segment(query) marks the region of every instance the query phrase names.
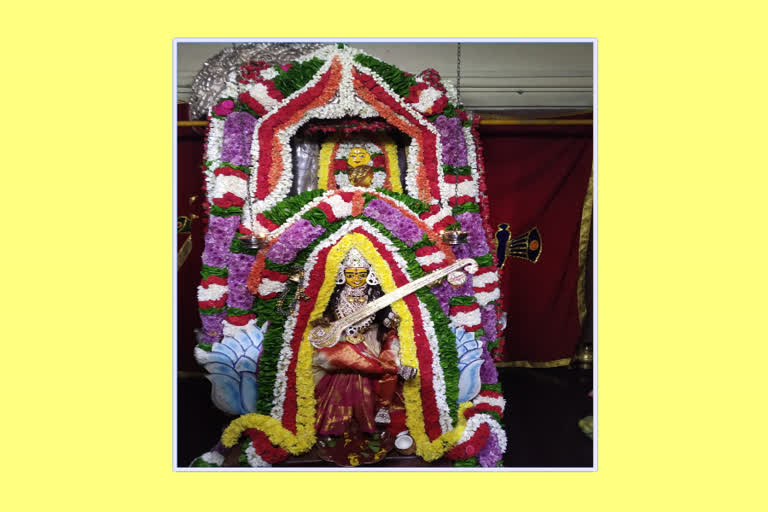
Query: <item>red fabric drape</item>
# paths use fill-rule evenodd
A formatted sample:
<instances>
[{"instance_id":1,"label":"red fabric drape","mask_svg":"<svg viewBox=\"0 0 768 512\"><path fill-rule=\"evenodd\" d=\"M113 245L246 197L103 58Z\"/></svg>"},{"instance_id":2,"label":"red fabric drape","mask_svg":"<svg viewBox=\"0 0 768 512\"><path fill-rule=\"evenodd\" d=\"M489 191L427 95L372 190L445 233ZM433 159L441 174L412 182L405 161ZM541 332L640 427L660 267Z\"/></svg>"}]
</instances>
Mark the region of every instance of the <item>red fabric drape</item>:
<instances>
[{"instance_id":1,"label":"red fabric drape","mask_svg":"<svg viewBox=\"0 0 768 512\"><path fill-rule=\"evenodd\" d=\"M177 272L177 287L178 369L184 371L199 371L199 367L193 356L196 340L193 330L201 326L197 305L197 286L200 282L201 258L203 246L203 218L201 205L204 200L202 188L203 180L201 168L203 157L204 130L200 128L177 128L177 204L178 216L187 217L191 222L191 232L178 234L176 252L180 249L187 238L191 240L191 249L189 255ZM177 106L178 120L188 120L189 105L183 104Z\"/></svg>"},{"instance_id":2,"label":"red fabric drape","mask_svg":"<svg viewBox=\"0 0 768 512\"><path fill-rule=\"evenodd\" d=\"M500 223L509 224L512 235L517 236L537 226L541 236L541 253L536 264L520 258L508 258L504 266L501 285L504 296L503 307L508 316L503 357L505 361L518 361L542 364L572 357L581 333L577 305L578 253L582 209L592 168L592 126L512 127L485 127L480 133L484 151L491 223L495 231Z\"/></svg>"}]
</instances>

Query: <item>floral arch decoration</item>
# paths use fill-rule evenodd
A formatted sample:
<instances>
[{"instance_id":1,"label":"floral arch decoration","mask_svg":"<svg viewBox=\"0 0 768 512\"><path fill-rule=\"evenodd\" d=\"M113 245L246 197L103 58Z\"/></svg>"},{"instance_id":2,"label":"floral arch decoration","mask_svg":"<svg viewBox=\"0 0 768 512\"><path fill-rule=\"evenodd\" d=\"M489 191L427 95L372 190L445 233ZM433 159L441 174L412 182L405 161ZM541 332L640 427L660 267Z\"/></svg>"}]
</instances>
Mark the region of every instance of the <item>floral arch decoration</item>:
<instances>
[{"instance_id":1,"label":"floral arch decoration","mask_svg":"<svg viewBox=\"0 0 768 512\"><path fill-rule=\"evenodd\" d=\"M504 405L491 355L500 351L498 274L490 243L492 232L481 211L486 211L481 151L476 136L476 124L456 104L452 88L430 69L415 77L345 45L331 46L281 67L249 62L230 80L221 100L212 108L206 146L205 168L208 222L198 298L203 327L196 354L212 375L214 402L229 413L239 414L222 437L223 447L242 443L243 456L249 465L267 465L307 451L314 445L314 400L311 373L312 346L306 340L307 325L327 303L330 272L335 276L342 248L355 245L377 266L387 292L462 258L474 258L481 269L457 289L447 284L422 289L391 306L404 320L397 331L403 342L403 358L419 369L419 378L405 386L407 421L419 455L427 461L443 457L495 466L506 443L500 423ZM383 188L363 188L334 183L334 162L353 141L329 140L321 150L318 189L291 196L291 139L309 119L381 118L410 137L406 169L400 169L390 140L375 138L374 165L385 162ZM452 248L441 241L440 230L458 227L468 232L468 243ZM237 236L255 231L268 233L268 244L257 253L243 245ZM301 284L307 295L288 316L281 315L278 301L294 295ZM474 367L477 384L469 393L463 379ZM219 456L212 452L198 465L220 465ZM399 187L399 172L404 172L405 191ZM304 280L293 278L299 269Z\"/></svg>"}]
</instances>

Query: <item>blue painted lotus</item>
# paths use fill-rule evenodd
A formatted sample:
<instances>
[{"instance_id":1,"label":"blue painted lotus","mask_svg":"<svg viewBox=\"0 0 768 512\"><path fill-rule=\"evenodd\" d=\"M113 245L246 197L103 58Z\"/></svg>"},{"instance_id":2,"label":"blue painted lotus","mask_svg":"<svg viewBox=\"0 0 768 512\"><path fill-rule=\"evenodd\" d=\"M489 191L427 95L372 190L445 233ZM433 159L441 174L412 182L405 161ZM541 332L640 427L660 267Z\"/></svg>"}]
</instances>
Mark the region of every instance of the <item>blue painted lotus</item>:
<instances>
[{"instance_id":1,"label":"blue painted lotus","mask_svg":"<svg viewBox=\"0 0 768 512\"><path fill-rule=\"evenodd\" d=\"M195 348L194 355L199 364L203 366L208 373L206 376L212 385L211 397L215 406L224 412L234 415L240 415L255 412L258 388L257 379L258 361L263 349L263 341L268 322L260 329L254 321L239 329L229 336L225 336L222 340L209 346L199 345Z\"/></svg>"}]
</instances>

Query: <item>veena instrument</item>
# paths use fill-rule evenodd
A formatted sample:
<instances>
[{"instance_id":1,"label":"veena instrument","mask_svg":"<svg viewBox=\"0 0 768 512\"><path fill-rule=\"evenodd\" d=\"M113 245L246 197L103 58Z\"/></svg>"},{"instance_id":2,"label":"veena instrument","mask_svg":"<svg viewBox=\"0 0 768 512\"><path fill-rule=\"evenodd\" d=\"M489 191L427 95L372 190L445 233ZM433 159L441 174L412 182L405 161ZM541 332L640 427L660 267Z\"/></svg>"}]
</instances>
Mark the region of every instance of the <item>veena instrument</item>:
<instances>
[{"instance_id":1,"label":"veena instrument","mask_svg":"<svg viewBox=\"0 0 768 512\"><path fill-rule=\"evenodd\" d=\"M432 284L446 276L449 283L455 286L460 286L466 279L466 273L473 274L477 272L478 266L474 259L463 258L444 268L440 269L396 289L378 298L351 314L327 326L319 326L312 329L308 336L310 343L316 348L325 348L335 346L343 334L353 336L357 334L356 324L385 307L425 286Z\"/></svg>"}]
</instances>

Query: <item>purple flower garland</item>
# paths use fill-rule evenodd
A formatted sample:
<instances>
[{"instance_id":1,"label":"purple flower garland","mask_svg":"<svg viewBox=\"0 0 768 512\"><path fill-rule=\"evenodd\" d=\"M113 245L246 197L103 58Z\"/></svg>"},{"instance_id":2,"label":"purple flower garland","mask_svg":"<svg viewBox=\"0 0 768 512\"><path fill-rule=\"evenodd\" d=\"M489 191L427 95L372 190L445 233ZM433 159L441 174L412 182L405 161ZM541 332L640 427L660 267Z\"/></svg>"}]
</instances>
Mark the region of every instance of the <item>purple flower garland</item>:
<instances>
[{"instance_id":1,"label":"purple flower garland","mask_svg":"<svg viewBox=\"0 0 768 512\"><path fill-rule=\"evenodd\" d=\"M502 458L502 453L496 434L491 430L489 438L485 445L478 454L477 459L479 464L483 467L496 467L496 465Z\"/></svg>"},{"instance_id":2,"label":"purple flower garland","mask_svg":"<svg viewBox=\"0 0 768 512\"><path fill-rule=\"evenodd\" d=\"M249 167L251 163L250 147L256 120L248 112L232 112L227 117L225 121L221 158L225 162L236 165Z\"/></svg>"},{"instance_id":3,"label":"purple flower garland","mask_svg":"<svg viewBox=\"0 0 768 512\"><path fill-rule=\"evenodd\" d=\"M240 224L240 217L236 215L223 217L210 215L208 230L205 236L205 247L202 256L202 261L205 265L222 268L226 268L230 257L229 247L236 231Z\"/></svg>"},{"instance_id":4,"label":"purple flower garland","mask_svg":"<svg viewBox=\"0 0 768 512\"><path fill-rule=\"evenodd\" d=\"M467 279L464 284L456 288L455 288L446 281L444 281L431 289L432 293L436 296L446 316L450 316L450 299L457 296L473 296L474 292L471 279Z\"/></svg>"},{"instance_id":5,"label":"purple flower garland","mask_svg":"<svg viewBox=\"0 0 768 512\"><path fill-rule=\"evenodd\" d=\"M247 279L255 257L247 254L234 254L230 252L230 247L241 221L240 215L222 217L211 214L205 240L205 246L202 257L203 264L228 270L227 284L228 288L227 307L249 310L253 304L253 297L247 287ZM247 112L232 112L226 117L222 145L222 161L230 164L247 167L250 163L250 144L256 120ZM209 315L201 315L203 330L202 341L212 343L220 340L222 333L222 323L227 315L226 311Z\"/></svg>"},{"instance_id":6,"label":"purple flower garland","mask_svg":"<svg viewBox=\"0 0 768 512\"><path fill-rule=\"evenodd\" d=\"M313 241L325 232L325 228L319 225L314 227L308 219L300 219L283 233L267 254L267 258L276 263L281 264L287 264L294 260L299 251L307 247Z\"/></svg>"},{"instance_id":7,"label":"purple flower garland","mask_svg":"<svg viewBox=\"0 0 768 512\"><path fill-rule=\"evenodd\" d=\"M409 247L422 239L424 231L420 228L410 219L404 215L396 208L387 202L379 199L375 199L370 201L363 211L363 214L379 222L395 236L401 240Z\"/></svg>"},{"instance_id":8,"label":"purple flower garland","mask_svg":"<svg viewBox=\"0 0 768 512\"><path fill-rule=\"evenodd\" d=\"M498 373L493 360L487 347L489 341L495 341L497 334L497 320L496 305L490 304L481 308L482 329L486 332L480 338L483 342L483 351L482 356L484 361L480 371L481 382L485 384L494 384L498 382Z\"/></svg>"},{"instance_id":9,"label":"purple flower garland","mask_svg":"<svg viewBox=\"0 0 768 512\"><path fill-rule=\"evenodd\" d=\"M247 281L255 256L247 254L232 254L229 261L228 286L229 287L227 304L229 307L247 310L253 306L253 296L247 287Z\"/></svg>"},{"instance_id":10,"label":"purple flower garland","mask_svg":"<svg viewBox=\"0 0 768 512\"><path fill-rule=\"evenodd\" d=\"M440 115L434 123L440 135L441 144L443 148L442 157L443 164L455 166L467 166L467 152L462 127L462 121L457 117L450 118Z\"/></svg>"},{"instance_id":11,"label":"purple flower garland","mask_svg":"<svg viewBox=\"0 0 768 512\"><path fill-rule=\"evenodd\" d=\"M220 341L222 334L222 322L226 316L226 312L222 312L209 315L201 314L202 326L202 334L199 341L209 344Z\"/></svg>"}]
</instances>

